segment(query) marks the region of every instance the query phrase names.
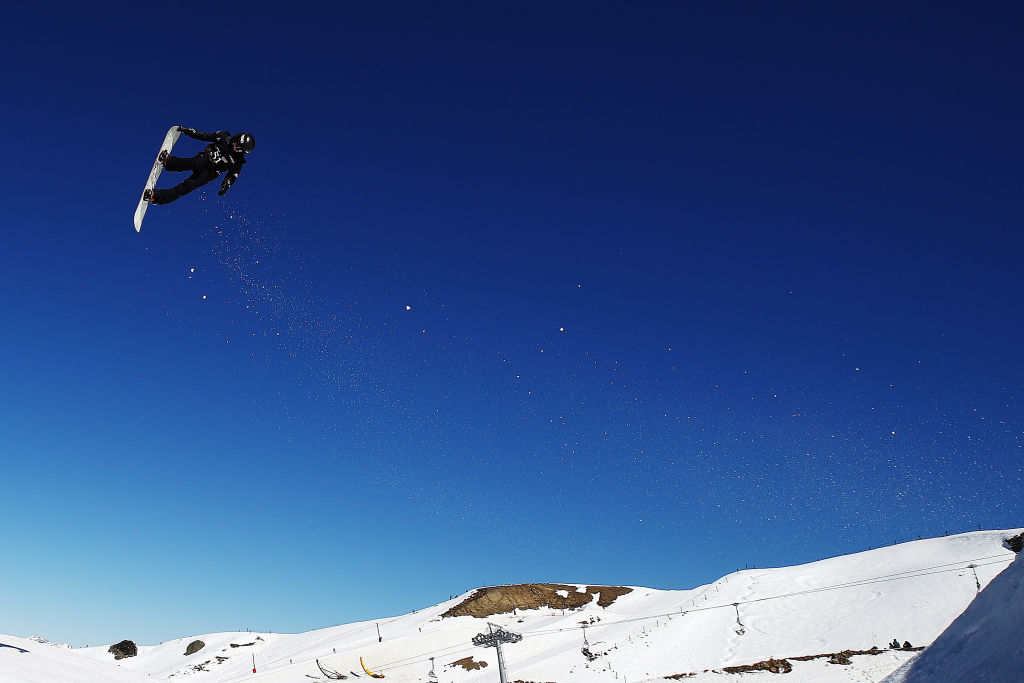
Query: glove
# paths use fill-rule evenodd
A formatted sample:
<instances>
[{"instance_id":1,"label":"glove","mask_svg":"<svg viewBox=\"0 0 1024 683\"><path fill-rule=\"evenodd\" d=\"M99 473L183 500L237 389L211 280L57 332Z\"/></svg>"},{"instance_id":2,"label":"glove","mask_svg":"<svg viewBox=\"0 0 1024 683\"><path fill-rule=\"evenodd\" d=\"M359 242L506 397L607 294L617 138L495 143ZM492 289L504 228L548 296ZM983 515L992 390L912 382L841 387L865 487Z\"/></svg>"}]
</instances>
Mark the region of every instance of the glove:
<instances>
[{"instance_id":1,"label":"glove","mask_svg":"<svg viewBox=\"0 0 1024 683\"><path fill-rule=\"evenodd\" d=\"M187 135L191 136L197 132L195 129L187 127L182 126L178 126L178 131Z\"/></svg>"},{"instance_id":2,"label":"glove","mask_svg":"<svg viewBox=\"0 0 1024 683\"><path fill-rule=\"evenodd\" d=\"M237 176L235 172L230 172L222 180L218 194L219 196L223 196L233 184L237 180Z\"/></svg>"}]
</instances>

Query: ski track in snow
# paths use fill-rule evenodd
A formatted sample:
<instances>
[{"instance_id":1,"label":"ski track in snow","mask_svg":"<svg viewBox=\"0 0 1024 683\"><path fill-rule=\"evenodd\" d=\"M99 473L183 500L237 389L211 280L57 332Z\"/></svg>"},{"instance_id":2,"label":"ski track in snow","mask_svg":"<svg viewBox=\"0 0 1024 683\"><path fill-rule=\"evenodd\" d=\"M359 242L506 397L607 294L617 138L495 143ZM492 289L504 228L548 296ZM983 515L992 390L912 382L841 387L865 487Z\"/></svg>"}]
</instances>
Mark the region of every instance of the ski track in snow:
<instances>
[{"instance_id":1,"label":"ski track in snow","mask_svg":"<svg viewBox=\"0 0 1024 683\"><path fill-rule=\"evenodd\" d=\"M733 621L723 654L723 660L726 666L731 665L736 661L736 656L741 644L741 640L746 634L746 629L742 627L742 623L738 616L739 605L743 605L757 593L754 589L756 582L755 570L748 570L743 573L744 587L730 607L729 612L729 618Z\"/></svg>"}]
</instances>

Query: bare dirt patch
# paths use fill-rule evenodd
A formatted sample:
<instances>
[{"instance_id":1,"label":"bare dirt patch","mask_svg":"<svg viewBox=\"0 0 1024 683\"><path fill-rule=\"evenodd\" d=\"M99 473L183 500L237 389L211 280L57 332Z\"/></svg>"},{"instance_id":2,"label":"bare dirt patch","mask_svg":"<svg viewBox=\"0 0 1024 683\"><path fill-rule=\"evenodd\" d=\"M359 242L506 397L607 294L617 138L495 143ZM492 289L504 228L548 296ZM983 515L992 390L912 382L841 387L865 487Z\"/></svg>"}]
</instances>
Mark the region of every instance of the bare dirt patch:
<instances>
[{"instance_id":1,"label":"bare dirt patch","mask_svg":"<svg viewBox=\"0 0 1024 683\"><path fill-rule=\"evenodd\" d=\"M465 600L440 616L444 617L469 616L484 618L497 614L509 613L519 609L525 610L546 607L554 609L574 609L592 603L597 595L596 605L606 607L614 603L617 598L631 592L632 588L617 586L588 586L580 593L576 586L557 584L517 584L478 589Z\"/></svg>"},{"instance_id":2,"label":"bare dirt patch","mask_svg":"<svg viewBox=\"0 0 1024 683\"><path fill-rule=\"evenodd\" d=\"M472 670L478 670L487 667L488 663L485 661L474 661L474 656L470 656L451 663L450 666L460 666L469 671Z\"/></svg>"}]
</instances>

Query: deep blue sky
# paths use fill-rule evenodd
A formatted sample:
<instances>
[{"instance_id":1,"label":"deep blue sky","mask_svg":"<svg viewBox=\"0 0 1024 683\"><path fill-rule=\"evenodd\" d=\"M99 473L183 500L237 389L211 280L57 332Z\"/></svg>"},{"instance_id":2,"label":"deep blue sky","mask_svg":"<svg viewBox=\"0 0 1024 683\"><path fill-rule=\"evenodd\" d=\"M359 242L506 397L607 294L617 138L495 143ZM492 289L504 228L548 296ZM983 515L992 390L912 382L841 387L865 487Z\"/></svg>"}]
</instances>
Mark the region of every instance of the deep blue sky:
<instances>
[{"instance_id":1,"label":"deep blue sky","mask_svg":"<svg viewBox=\"0 0 1024 683\"><path fill-rule=\"evenodd\" d=\"M0 631L93 645L131 638L141 643L238 627L294 631L413 610L482 584L562 580L689 588L746 565L787 565L922 536L1022 525L1024 367L1021 362L1022 10L1016 5L731 3L285 3L275 7L39 6L7 8L0 34L4 75L0 343ZM211 188L149 211L141 235L132 230L131 214L162 136L170 125L253 131L257 147L236 186L221 200ZM194 154L202 145L183 137L176 152Z\"/></svg>"}]
</instances>

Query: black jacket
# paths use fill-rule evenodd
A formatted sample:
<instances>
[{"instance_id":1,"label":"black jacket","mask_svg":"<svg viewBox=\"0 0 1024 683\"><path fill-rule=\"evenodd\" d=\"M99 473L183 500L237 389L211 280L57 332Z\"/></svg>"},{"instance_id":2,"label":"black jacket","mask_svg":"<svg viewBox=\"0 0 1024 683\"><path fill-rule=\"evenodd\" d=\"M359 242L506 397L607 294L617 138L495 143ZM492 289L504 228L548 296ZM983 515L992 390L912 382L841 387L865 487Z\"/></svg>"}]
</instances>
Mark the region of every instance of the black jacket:
<instances>
[{"instance_id":1,"label":"black jacket","mask_svg":"<svg viewBox=\"0 0 1024 683\"><path fill-rule=\"evenodd\" d=\"M218 131L211 133L199 131L192 129L182 128L180 132L194 139L211 143L206 148L203 153L209 157L213 168L218 173L227 172L221 183L220 194L225 193L230 186L236 181L246 161L245 154L234 150L231 141L232 134L228 131Z\"/></svg>"}]
</instances>

